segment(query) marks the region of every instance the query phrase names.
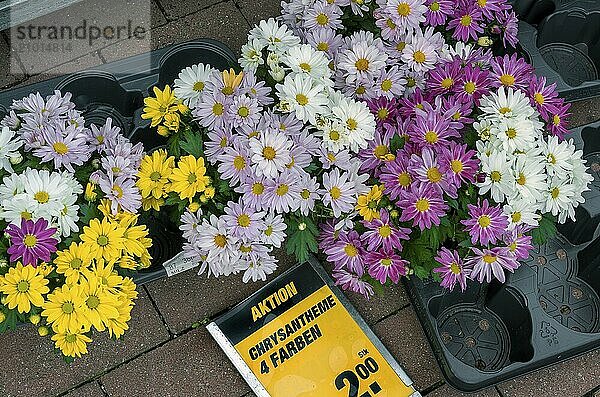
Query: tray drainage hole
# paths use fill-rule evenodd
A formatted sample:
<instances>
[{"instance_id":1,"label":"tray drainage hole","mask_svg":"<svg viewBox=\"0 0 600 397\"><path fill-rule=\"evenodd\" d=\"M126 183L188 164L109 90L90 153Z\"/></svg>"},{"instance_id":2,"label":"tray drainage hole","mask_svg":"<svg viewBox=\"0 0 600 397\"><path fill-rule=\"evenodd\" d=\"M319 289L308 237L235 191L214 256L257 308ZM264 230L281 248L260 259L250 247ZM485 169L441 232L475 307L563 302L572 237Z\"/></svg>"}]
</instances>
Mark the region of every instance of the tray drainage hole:
<instances>
[{"instance_id":1,"label":"tray drainage hole","mask_svg":"<svg viewBox=\"0 0 600 397\"><path fill-rule=\"evenodd\" d=\"M571 312L571 308L569 306L565 305L564 305L560 307L560 310L561 314L565 315L569 315Z\"/></svg>"},{"instance_id":2,"label":"tray drainage hole","mask_svg":"<svg viewBox=\"0 0 600 397\"><path fill-rule=\"evenodd\" d=\"M490 328L490 324L488 320L484 319L483 319L479 321L479 325L478 323L480 329L485 332L489 330Z\"/></svg>"},{"instance_id":3,"label":"tray drainage hole","mask_svg":"<svg viewBox=\"0 0 600 397\"><path fill-rule=\"evenodd\" d=\"M600 163L596 162L595 162L591 164L590 167L591 168L593 172L600 172Z\"/></svg>"},{"instance_id":4,"label":"tray drainage hole","mask_svg":"<svg viewBox=\"0 0 600 397\"><path fill-rule=\"evenodd\" d=\"M556 253L557 257L562 260L566 259L567 255L566 251L563 249L558 249Z\"/></svg>"},{"instance_id":5,"label":"tray drainage hole","mask_svg":"<svg viewBox=\"0 0 600 397\"><path fill-rule=\"evenodd\" d=\"M476 339L471 336L466 338L465 339L465 345L469 348L474 348L477 344Z\"/></svg>"},{"instance_id":6,"label":"tray drainage hole","mask_svg":"<svg viewBox=\"0 0 600 397\"><path fill-rule=\"evenodd\" d=\"M449 344L452 340L453 339L451 335L447 332L442 332L441 335L442 340L444 344Z\"/></svg>"},{"instance_id":7,"label":"tray drainage hole","mask_svg":"<svg viewBox=\"0 0 600 397\"><path fill-rule=\"evenodd\" d=\"M537 259L537 263L540 265L545 265L547 263L547 259L543 256L539 256Z\"/></svg>"},{"instance_id":8,"label":"tray drainage hole","mask_svg":"<svg viewBox=\"0 0 600 397\"><path fill-rule=\"evenodd\" d=\"M547 302L541 298L540 297L539 304L540 302L540 306L545 312L547 309Z\"/></svg>"},{"instance_id":9,"label":"tray drainage hole","mask_svg":"<svg viewBox=\"0 0 600 397\"><path fill-rule=\"evenodd\" d=\"M482 370L482 371L486 369L487 365L480 357L479 359L477 359L475 364L477 369Z\"/></svg>"},{"instance_id":10,"label":"tray drainage hole","mask_svg":"<svg viewBox=\"0 0 600 397\"><path fill-rule=\"evenodd\" d=\"M577 288L573 288L572 292L572 296L576 299L582 299L584 296L583 292L581 289Z\"/></svg>"}]
</instances>

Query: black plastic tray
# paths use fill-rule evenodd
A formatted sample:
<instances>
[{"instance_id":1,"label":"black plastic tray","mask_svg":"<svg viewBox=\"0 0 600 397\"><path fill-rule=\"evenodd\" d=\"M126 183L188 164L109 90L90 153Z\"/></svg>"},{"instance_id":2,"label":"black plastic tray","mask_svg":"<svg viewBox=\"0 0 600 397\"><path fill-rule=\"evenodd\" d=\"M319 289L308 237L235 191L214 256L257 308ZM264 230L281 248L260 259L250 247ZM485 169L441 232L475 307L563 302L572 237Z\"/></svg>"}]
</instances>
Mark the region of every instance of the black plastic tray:
<instances>
[{"instance_id":1,"label":"black plastic tray","mask_svg":"<svg viewBox=\"0 0 600 397\"><path fill-rule=\"evenodd\" d=\"M167 141L150 128L150 121L141 119L144 98L156 85L162 89L165 84L172 84L182 69L197 63L205 63L222 70L237 66L237 58L230 49L220 42L209 39L201 39L186 42L99 66L94 69L54 78L30 85L0 92L0 118L4 117L13 100L22 98L33 92L40 92L42 96L50 95L56 89L73 94L72 100L83 114L87 124L93 123L102 125L109 116L113 119L113 125L120 127L124 135L128 136L133 143L142 142L147 151L164 145ZM159 217L149 217L141 219L148 225L153 244L150 251L153 258L151 267L135 273L133 277L137 284L142 284L159 279L167 275L162 264L180 252L183 242L182 234L173 223Z\"/></svg>"},{"instance_id":2,"label":"black plastic tray","mask_svg":"<svg viewBox=\"0 0 600 397\"><path fill-rule=\"evenodd\" d=\"M534 66L537 75L545 76L549 82L557 82L557 88L562 97L569 101L586 99L600 95L600 1L596 0L513 0L513 6L521 21L519 25L519 40L524 54Z\"/></svg>"},{"instance_id":3,"label":"black plastic tray","mask_svg":"<svg viewBox=\"0 0 600 397\"><path fill-rule=\"evenodd\" d=\"M450 384L463 391L473 391L600 347L600 121L576 129L571 133L577 147L582 150L595 179L591 184L591 190L583 194L587 201L577 209L577 223L567 223L559 228L559 235L543 246L535 248L531 255L513 274L509 274L505 284L493 283L485 286L471 281L465 293L458 291L448 292L432 281L423 282L413 277L407 283L411 298L445 376Z\"/></svg>"}]
</instances>

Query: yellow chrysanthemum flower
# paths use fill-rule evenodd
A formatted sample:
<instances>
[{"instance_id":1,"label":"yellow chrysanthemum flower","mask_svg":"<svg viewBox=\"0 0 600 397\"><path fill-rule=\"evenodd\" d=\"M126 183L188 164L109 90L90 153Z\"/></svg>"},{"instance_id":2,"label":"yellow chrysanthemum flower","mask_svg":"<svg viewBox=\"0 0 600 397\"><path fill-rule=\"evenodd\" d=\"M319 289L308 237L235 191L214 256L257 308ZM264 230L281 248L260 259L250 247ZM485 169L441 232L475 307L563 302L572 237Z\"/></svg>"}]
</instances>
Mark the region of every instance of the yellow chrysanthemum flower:
<instances>
[{"instance_id":1,"label":"yellow chrysanthemum flower","mask_svg":"<svg viewBox=\"0 0 600 397\"><path fill-rule=\"evenodd\" d=\"M375 218L379 218L379 213L378 206L380 201L383 196L383 187L376 185L371 188L370 192L359 196L357 202L356 209L359 213L365 220L370 222Z\"/></svg>"},{"instance_id":2,"label":"yellow chrysanthemum flower","mask_svg":"<svg viewBox=\"0 0 600 397\"><path fill-rule=\"evenodd\" d=\"M164 199L156 199L153 197L149 197L147 198L142 198L142 207L144 211L147 211L151 209L151 208L157 211L160 211L160 209L164 204L165 203Z\"/></svg>"},{"instance_id":3,"label":"yellow chrysanthemum flower","mask_svg":"<svg viewBox=\"0 0 600 397\"><path fill-rule=\"evenodd\" d=\"M120 299L125 299L129 301L128 304L133 304L133 300L138 298L138 293L136 290L137 286L134 282L130 277L124 277L121 284L119 288L122 296Z\"/></svg>"},{"instance_id":4,"label":"yellow chrysanthemum flower","mask_svg":"<svg viewBox=\"0 0 600 397\"><path fill-rule=\"evenodd\" d=\"M224 86L221 90L222 93L226 95L232 95L237 87L241 84L244 75L243 71L238 74L235 73L234 69L230 69L229 71L222 71L222 75Z\"/></svg>"},{"instance_id":5,"label":"yellow chrysanthemum flower","mask_svg":"<svg viewBox=\"0 0 600 397\"><path fill-rule=\"evenodd\" d=\"M80 309L79 313L97 330L101 332L105 330L105 326L109 324L109 320L117 318L119 315L117 298L102 287L100 278L92 274L88 274L84 280L80 283L81 287L83 304Z\"/></svg>"},{"instance_id":6,"label":"yellow chrysanthemum flower","mask_svg":"<svg viewBox=\"0 0 600 397\"><path fill-rule=\"evenodd\" d=\"M191 202L195 195L204 191L210 180L205 174L206 170L203 157L196 159L193 155L188 155L181 158L169 178L172 183L171 190L176 192L182 200L187 198Z\"/></svg>"},{"instance_id":7,"label":"yellow chrysanthemum flower","mask_svg":"<svg viewBox=\"0 0 600 397\"><path fill-rule=\"evenodd\" d=\"M97 185L93 183L89 182L88 181L85 191L84 196L87 201L95 201L98 195L97 196L96 189L95 191Z\"/></svg>"},{"instance_id":8,"label":"yellow chrysanthemum flower","mask_svg":"<svg viewBox=\"0 0 600 397\"><path fill-rule=\"evenodd\" d=\"M143 199L151 197L157 200L167 195L170 184L169 177L172 173L175 166L173 155L169 157L165 150L160 149L155 151L150 155L146 155L142 160L140 166L140 170L138 174L139 179L136 184L139 188Z\"/></svg>"},{"instance_id":9,"label":"yellow chrysanthemum flower","mask_svg":"<svg viewBox=\"0 0 600 397\"><path fill-rule=\"evenodd\" d=\"M141 117L144 119L151 119L151 126L155 127L162 123L165 115L179 110L179 102L168 84L162 92L157 86L153 90L156 97L148 97L144 99L145 106L143 109L143 113Z\"/></svg>"},{"instance_id":10,"label":"yellow chrysanthemum flower","mask_svg":"<svg viewBox=\"0 0 600 397\"><path fill-rule=\"evenodd\" d=\"M0 292L6 295L3 303L11 310L17 308L18 312L23 313L29 313L32 306L42 307L44 303L44 297L41 295L49 293L48 283L40 269L32 266L24 266L19 262L14 268L10 268L4 276L0 276Z\"/></svg>"},{"instance_id":11,"label":"yellow chrysanthemum flower","mask_svg":"<svg viewBox=\"0 0 600 397\"><path fill-rule=\"evenodd\" d=\"M81 308L84 303L82 297L80 285L66 285L56 288L48 297L48 301L43 304L43 310L41 314L52 327L55 332L68 332L66 331L76 332L81 329L85 320L80 318L80 314Z\"/></svg>"},{"instance_id":12,"label":"yellow chrysanthemum flower","mask_svg":"<svg viewBox=\"0 0 600 397\"><path fill-rule=\"evenodd\" d=\"M120 300L117 309L120 315L116 318L110 319L107 325L107 328L111 337L119 338L129 329L128 322L131 318L131 311L133 306L129 304L127 300Z\"/></svg>"},{"instance_id":13,"label":"yellow chrysanthemum flower","mask_svg":"<svg viewBox=\"0 0 600 397\"><path fill-rule=\"evenodd\" d=\"M84 271L84 276L91 274L99 278L103 288L109 292L114 294L118 294L119 290L118 289L121 285L123 281L123 277L122 277L114 270L114 266L112 262L110 263L97 263L91 267L91 269Z\"/></svg>"},{"instance_id":14,"label":"yellow chrysanthemum flower","mask_svg":"<svg viewBox=\"0 0 600 397\"><path fill-rule=\"evenodd\" d=\"M84 226L81 238L82 244L90 249L95 259L99 261L103 259L110 262L119 258L124 247L124 229L116 222L112 222L106 218L101 221L94 219L91 220L89 226Z\"/></svg>"},{"instance_id":15,"label":"yellow chrysanthemum flower","mask_svg":"<svg viewBox=\"0 0 600 397\"><path fill-rule=\"evenodd\" d=\"M82 272L91 265L93 256L90 250L90 247L82 244L79 244L72 242L68 249L57 252L57 258L53 261L57 267L57 273L64 274L67 284L75 284L79 282Z\"/></svg>"},{"instance_id":16,"label":"yellow chrysanthemum flower","mask_svg":"<svg viewBox=\"0 0 600 397\"><path fill-rule=\"evenodd\" d=\"M77 331L69 331L56 333L51 339L55 342L55 346L60 349L63 355L75 358L76 357L80 357L88 352L86 344L93 341L83 333L83 329Z\"/></svg>"}]
</instances>

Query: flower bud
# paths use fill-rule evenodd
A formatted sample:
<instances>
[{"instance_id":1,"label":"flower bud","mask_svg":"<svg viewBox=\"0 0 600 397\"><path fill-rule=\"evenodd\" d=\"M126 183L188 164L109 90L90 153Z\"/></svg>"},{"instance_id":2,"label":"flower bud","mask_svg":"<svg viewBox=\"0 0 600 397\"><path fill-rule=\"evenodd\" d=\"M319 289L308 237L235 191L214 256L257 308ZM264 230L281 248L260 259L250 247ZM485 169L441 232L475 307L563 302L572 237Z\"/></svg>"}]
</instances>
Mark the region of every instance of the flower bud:
<instances>
[{"instance_id":1,"label":"flower bud","mask_svg":"<svg viewBox=\"0 0 600 397\"><path fill-rule=\"evenodd\" d=\"M39 336L44 337L48 335L49 333L49 328L45 326L42 326L38 328L38 332Z\"/></svg>"},{"instance_id":2,"label":"flower bud","mask_svg":"<svg viewBox=\"0 0 600 397\"><path fill-rule=\"evenodd\" d=\"M15 165L19 164L23 161L23 157L20 152L19 154L17 151L17 153L10 157L9 160L11 164Z\"/></svg>"},{"instance_id":3,"label":"flower bud","mask_svg":"<svg viewBox=\"0 0 600 397\"><path fill-rule=\"evenodd\" d=\"M196 202L189 203L188 210L193 213L197 212L200 208L200 204Z\"/></svg>"},{"instance_id":4,"label":"flower bud","mask_svg":"<svg viewBox=\"0 0 600 397\"><path fill-rule=\"evenodd\" d=\"M37 325L39 324L41 320L41 316L38 314L32 314L31 316L30 314L29 320L33 325Z\"/></svg>"},{"instance_id":5,"label":"flower bud","mask_svg":"<svg viewBox=\"0 0 600 397\"><path fill-rule=\"evenodd\" d=\"M285 73L284 69L278 66L277 66L271 70L270 73L270 74L275 81L277 82L281 82L285 77Z\"/></svg>"},{"instance_id":6,"label":"flower bud","mask_svg":"<svg viewBox=\"0 0 600 397\"><path fill-rule=\"evenodd\" d=\"M92 165L95 170L99 169L101 164L100 159L93 159L92 161Z\"/></svg>"},{"instance_id":7,"label":"flower bud","mask_svg":"<svg viewBox=\"0 0 600 397\"><path fill-rule=\"evenodd\" d=\"M493 44L493 40L490 37L486 36L481 36L483 37L479 37L477 42L479 46L486 47L488 47L492 45Z\"/></svg>"},{"instance_id":8,"label":"flower bud","mask_svg":"<svg viewBox=\"0 0 600 397\"><path fill-rule=\"evenodd\" d=\"M304 231L307 227L306 223L303 222L299 224L298 227L299 230Z\"/></svg>"},{"instance_id":9,"label":"flower bud","mask_svg":"<svg viewBox=\"0 0 600 397\"><path fill-rule=\"evenodd\" d=\"M96 185L94 183L88 182L86 186L85 192L84 196L87 201L95 201L97 197L97 192L96 194L95 189Z\"/></svg>"},{"instance_id":10,"label":"flower bud","mask_svg":"<svg viewBox=\"0 0 600 397\"><path fill-rule=\"evenodd\" d=\"M394 219L398 218L399 214L399 213L396 209L390 211L390 216L393 220Z\"/></svg>"},{"instance_id":11,"label":"flower bud","mask_svg":"<svg viewBox=\"0 0 600 397\"><path fill-rule=\"evenodd\" d=\"M5 321L6 317L7 316L3 313L5 312L0 311L0 324Z\"/></svg>"},{"instance_id":12,"label":"flower bud","mask_svg":"<svg viewBox=\"0 0 600 397\"><path fill-rule=\"evenodd\" d=\"M0 268L3 268L8 266L8 262L4 259L0 259Z\"/></svg>"}]
</instances>

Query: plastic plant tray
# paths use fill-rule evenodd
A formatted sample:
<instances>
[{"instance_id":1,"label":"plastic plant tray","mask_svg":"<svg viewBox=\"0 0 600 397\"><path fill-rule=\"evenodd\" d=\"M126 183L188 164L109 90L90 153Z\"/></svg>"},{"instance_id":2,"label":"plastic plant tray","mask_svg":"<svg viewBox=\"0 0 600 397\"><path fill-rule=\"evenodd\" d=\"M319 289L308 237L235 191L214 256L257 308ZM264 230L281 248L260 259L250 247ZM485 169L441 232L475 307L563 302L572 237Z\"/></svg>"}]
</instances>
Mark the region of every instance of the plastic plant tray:
<instances>
[{"instance_id":1,"label":"plastic plant tray","mask_svg":"<svg viewBox=\"0 0 600 397\"><path fill-rule=\"evenodd\" d=\"M515 272L509 275L506 283L481 284L471 281L465 293L458 291L448 292L432 281L423 282L413 277L407 283L410 295L444 375L450 384L463 391L473 391L580 354L600 346L600 121L575 129L572 133L576 146L584 151L584 157L594 177L590 191L583 193L587 201L577 209L577 223L572 222L559 226L559 234L545 245L537 247Z\"/></svg>"},{"instance_id":2,"label":"plastic plant tray","mask_svg":"<svg viewBox=\"0 0 600 397\"><path fill-rule=\"evenodd\" d=\"M557 82L557 88L563 98L569 101L582 100L600 95L600 1L594 0L513 0L513 6L521 21L519 25L519 39L523 55L532 63L538 75L545 76L549 82Z\"/></svg>"},{"instance_id":3,"label":"plastic plant tray","mask_svg":"<svg viewBox=\"0 0 600 397\"><path fill-rule=\"evenodd\" d=\"M130 138L133 143L142 142L147 152L166 145L166 139L158 135L155 130L151 129L149 120L141 119L144 98L155 86L162 87L173 82L183 68L202 62L222 70L237 66L237 59L233 52L220 42L208 38L186 42L99 66L94 69L54 78L30 85L0 92L0 118L4 117L14 99L20 99L32 93L39 92L44 96L52 94L56 89L73 94L72 100L83 114L87 124L94 123L102 126L107 118L112 118L114 126L120 127L124 135ZM133 277L139 285L165 277L167 273L162 265L181 251L183 240L181 233L173 223L158 216L142 215L142 221L148 225L153 244L150 250L153 259L151 267L135 273Z\"/></svg>"}]
</instances>

